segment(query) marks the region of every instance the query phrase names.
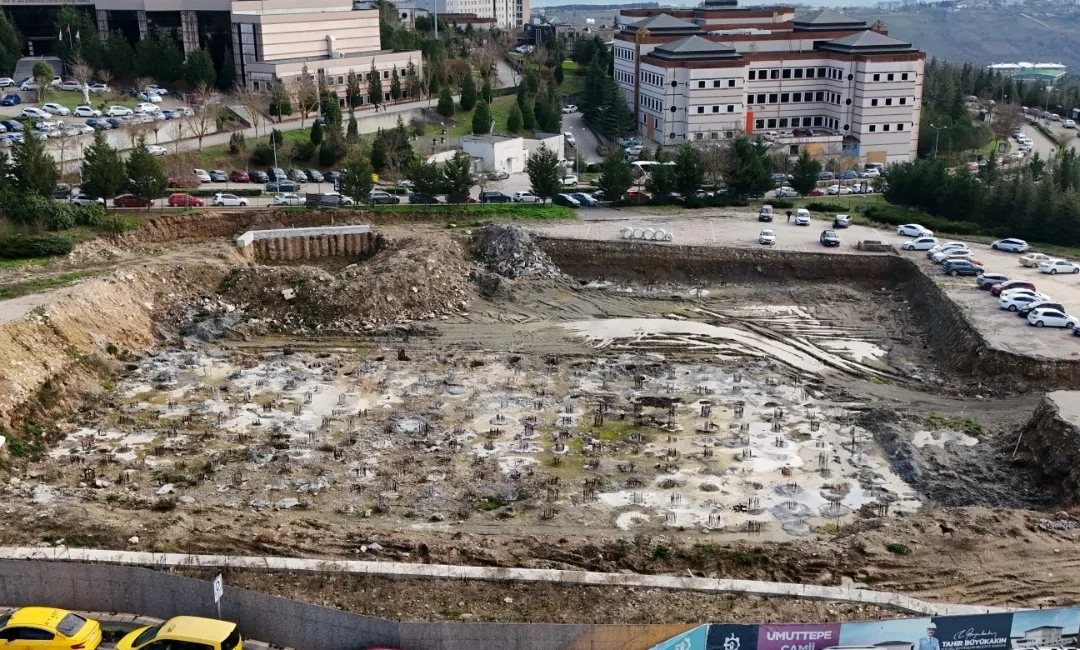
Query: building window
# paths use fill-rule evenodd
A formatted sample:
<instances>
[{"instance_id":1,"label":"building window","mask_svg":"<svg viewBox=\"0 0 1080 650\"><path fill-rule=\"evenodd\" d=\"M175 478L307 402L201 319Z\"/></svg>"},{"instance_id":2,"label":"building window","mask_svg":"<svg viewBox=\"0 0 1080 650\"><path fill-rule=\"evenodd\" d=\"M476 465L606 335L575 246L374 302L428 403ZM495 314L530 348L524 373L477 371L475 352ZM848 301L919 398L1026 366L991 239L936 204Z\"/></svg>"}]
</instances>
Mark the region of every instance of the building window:
<instances>
[{"instance_id":1,"label":"building window","mask_svg":"<svg viewBox=\"0 0 1080 650\"><path fill-rule=\"evenodd\" d=\"M767 128L776 128L777 120L774 118L769 118L767 124Z\"/></svg>"},{"instance_id":2,"label":"building window","mask_svg":"<svg viewBox=\"0 0 1080 650\"><path fill-rule=\"evenodd\" d=\"M876 81L874 82L880 81L880 74L874 74L873 77L873 81Z\"/></svg>"},{"instance_id":3,"label":"building window","mask_svg":"<svg viewBox=\"0 0 1080 650\"><path fill-rule=\"evenodd\" d=\"M730 88L734 88L736 85L736 83L734 79L730 79L729 81L728 79L728 87Z\"/></svg>"},{"instance_id":4,"label":"building window","mask_svg":"<svg viewBox=\"0 0 1080 650\"><path fill-rule=\"evenodd\" d=\"M660 121L658 117L654 117L654 128L660 128Z\"/></svg>"},{"instance_id":5,"label":"building window","mask_svg":"<svg viewBox=\"0 0 1080 650\"><path fill-rule=\"evenodd\" d=\"M876 132L876 125L869 125L868 130L870 132Z\"/></svg>"},{"instance_id":6,"label":"building window","mask_svg":"<svg viewBox=\"0 0 1080 650\"><path fill-rule=\"evenodd\" d=\"M809 117L804 117L802 120L802 126L807 127L811 126L812 124L812 119Z\"/></svg>"},{"instance_id":7,"label":"building window","mask_svg":"<svg viewBox=\"0 0 1080 650\"><path fill-rule=\"evenodd\" d=\"M750 70L749 73L749 80L755 80L756 75L756 71L754 70Z\"/></svg>"},{"instance_id":8,"label":"building window","mask_svg":"<svg viewBox=\"0 0 1080 650\"><path fill-rule=\"evenodd\" d=\"M758 94L757 97L757 103L760 104L765 104L766 102L766 95L764 94Z\"/></svg>"},{"instance_id":9,"label":"building window","mask_svg":"<svg viewBox=\"0 0 1080 650\"><path fill-rule=\"evenodd\" d=\"M780 118L778 124L779 128L786 128L788 125L788 118Z\"/></svg>"},{"instance_id":10,"label":"building window","mask_svg":"<svg viewBox=\"0 0 1080 650\"><path fill-rule=\"evenodd\" d=\"M770 69L770 73L769 78L774 80L779 78L779 70L775 69L771 70Z\"/></svg>"},{"instance_id":11,"label":"building window","mask_svg":"<svg viewBox=\"0 0 1080 650\"><path fill-rule=\"evenodd\" d=\"M720 88L721 86L721 80L714 80L713 83L713 87L716 88Z\"/></svg>"},{"instance_id":12,"label":"building window","mask_svg":"<svg viewBox=\"0 0 1080 650\"><path fill-rule=\"evenodd\" d=\"M697 112L698 114L702 114L706 111L704 111L704 106L698 106L697 108Z\"/></svg>"},{"instance_id":13,"label":"building window","mask_svg":"<svg viewBox=\"0 0 1080 650\"><path fill-rule=\"evenodd\" d=\"M790 99L790 94L788 93L781 93L780 102L783 103L789 103Z\"/></svg>"},{"instance_id":14,"label":"building window","mask_svg":"<svg viewBox=\"0 0 1080 650\"><path fill-rule=\"evenodd\" d=\"M803 69L799 68L798 68L794 70L794 78L798 79L802 79L803 77Z\"/></svg>"},{"instance_id":15,"label":"building window","mask_svg":"<svg viewBox=\"0 0 1080 650\"><path fill-rule=\"evenodd\" d=\"M782 78L787 79L793 78L792 77L792 69L788 69L784 68L782 72Z\"/></svg>"},{"instance_id":16,"label":"building window","mask_svg":"<svg viewBox=\"0 0 1080 650\"><path fill-rule=\"evenodd\" d=\"M875 98L876 99L871 99L871 106L878 106L878 102L879 100Z\"/></svg>"},{"instance_id":17,"label":"building window","mask_svg":"<svg viewBox=\"0 0 1080 650\"><path fill-rule=\"evenodd\" d=\"M884 126L883 124L883 131L887 131L886 132L890 130L890 126L889 124L885 124Z\"/></svg>"},{"instance_id":18,"label":"building window","mask_svg":"<svg viewBox=\"0 0 1080 650\"><path fill-rule=\"evenodd\" d=\"M698 140L703 140L703 136L704 134L700 132L696 132L695 135L695 139Z\"/></svg>"},{"instance_id":19,"label":"building window","mask_svg":"<svg viewBox=\"0 0 1080 650\"><path fill-rule=\"evenodd\" d=\"M773 104L777 103L778 99L778 94L776 93L770 93L768 97L768 103Z\"/></svg>"},{"instance_id":20,"label":"building window","mask_svg":"<svg viewBox=\"0 0 1080 650\"><path fill-rule=\"evenodd\" d=\"M894 79L894 75L893 73L889 73L887 76L887 81L893 81Z\"/></svg>"},{"instance_id":21,"label":"building window","mask_svg":"<svg viewBox=\"0 0 1080 650\"><path fill-rule=\"evenodd\" d=\"M383 78L385 79L389 79L389 71L383 71Z\"/></svg>"},{"instance_id":22,"label":"building window","mask_svg":"<svg viewBox=\"0 0 1080 650\"><path fill-rule=\"evenodd\" d=\"M755 128L757 129L761 129L765 128L765 121L762 119L759 119L755 120Z\"/></svg>"},{"instance_id":23,"label":"building window","mask_svg":"<svg viewBox=\"0 0 1080 650\"><path fill-rule=\"evenodd\" d=\"M390 93L386 92L388 93L384 93L384 102L388 102L391 100L391 96Z\"/></svg>"},{"instance_id":24,"label":"building window","mask_svg":"<svg viewBox=\"0 0 1080 650\"><path fill-rule=\"evenodd\" d=\"M902 105L906 105L906 97L901 97L899 100L899 104Z\"/></svg>"},{"instance_id":25,"label":"building window","mask_svg":"<svg viewBox=\"0 0 1080 650\"><path fill-rule=\"evenodd\" d=\"M886 98L885 103L886 106L891 106L892 104L892 98Z\"/></svg>"},{"instance_id":26,"label":"building window","mask_svg":"<svg viewBox=\"0 0 1080 650\"><path fill-rule=\"evenodd\" d=\"M718 139L718 133L716 132L711 132L710 135L710 139L714 140Z\"/></svg>"},{"instance_id":27,"label":"building window","mask_svg":"<svg viewBox=\"0 0 1080 650\"><path fill-rule=\"evenodd\" d=\"M811 92L806 92L803 97L803 101L805 102L809 102L813 101L813 93Z\"/></svg>"},{"instance_id":28,"label":"building window","mask_svg":"<svg viewBox=\"0 0 1080 650\"><path fill-rule=\"evenodd\" d=\"M806 78L814 78L815 76L815 69L813 68L807 68L805 72L806 72Z\"/></svg>"},{"instance_id":29,"label":"building window","mask_svg":"<svg viewBox=\"0 0 1080 650\"><path fill-rule=\"evenodd\" d=\"M909 76L909 74L907 73L902 73L901 76L901 80L905 80L904 81L908 80Z\"/></svg>"},{"instance_id":30,"label":"building window","mask_svg":"<svg viewBox=\"0 0 1080 650\"><path fill-rule=\"evenodd\" d=\"M896 130L898 131L902 131L904 130L904 126L902 123L896 125Z\"/></svg>"},{"instance_id":31,"label":"building window","mask_svg":"<svg viewBox=\"0 0 1080 650\"><path fill-rule=\"evenodd\" d=\"M712 112L715 113L719 113L719 105L716 105L712 106Z\"/></svg>"},{"instance_id":32,"label":"building window","mask_svg":"<svg viewBox=\"0 0 1080 650\"><path fill-rule=\"evenodd\" d=\"M729 113L733 113L735 109L735 106L733 105L728 105L727 108L727 112Z\"/></svg>"},{"instance_id":33,"label":"building window","mask_svg":"<svg viewBox=\"0 0 1080 650\"><path fill-rule=\"evenodd\" d=\"M820 116L816 116L818 117L814 117L813 124L815 126L819 127L823 125L823 122L824 118Z\"/></svg>"},{"instance_id":34,"label":"building window","mask_svg":"<svg viewBox=\"0 0 1080 650\"><path fill-rule=\"evenodd\" d=\"M698 88L700 89L705 88L705 81L701 80L703 81L698 81Z\"/></svg>"},{"instance_id":35,"label":"building window","mask_svg":"<svg viewBox=\"0 0 1080 650\"><path fill-rule=\"evenodd\" d=\"M815 101L820 102L821 102L825 101L824 97L825 93L822 91L818 91L815 95Z\"/></svg>"},{"instance_id":36,"label":"building window","mask_svg":"<svg viewBox=\"0 0 1080 650\"><path fill-rule=\"evenodd\" d=\"M337 83L338 85L342 85L344 82L344 77L339 75L337 78Z\"/></svg>"}]
</instances>

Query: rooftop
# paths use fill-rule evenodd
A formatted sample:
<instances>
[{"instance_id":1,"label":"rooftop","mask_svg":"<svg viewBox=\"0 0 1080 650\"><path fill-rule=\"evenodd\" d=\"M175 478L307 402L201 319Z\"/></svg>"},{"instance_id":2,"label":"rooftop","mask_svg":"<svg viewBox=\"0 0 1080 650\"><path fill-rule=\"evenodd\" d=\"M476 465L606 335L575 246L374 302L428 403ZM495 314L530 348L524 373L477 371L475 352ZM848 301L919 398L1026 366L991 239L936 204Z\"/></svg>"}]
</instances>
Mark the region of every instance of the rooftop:
<instances>
[{"instance_id":1,"label":"rooftop","mask_svg":"<svg viewBox=\"0 0 1080 650\"><path fill-rule=\"evenodd\" d=\"M863 29L867 27L865 21L828 9L822 9L795 17L794 24L796 30L807 31L841 29Z\"/></svg>"},{"instance_id":2,"label":"rooftop","mask_svg":"<svg viewBox=\"0 0 1080 650\"><path fill-rule=\"evenodd\" d=\"M663 13L632 23L625 24L624 29L631 32L636 32L644 28L651 32L658 32L668 34L673 34L682 32L701 33L701 28L697 24L680 19L665 13Z\"/></svg>"},{"instance_id":3,"label":"rooftop","mask_svg":"<svg viewBox=\"0 0 1080 650\"><path fill-rule=\"evenodd\" d=\"M726 57L733 58L738 57L736 50L731 46L709 40L697 35L693 35L686 38L660 45L652 50L651 55L663 59L681 59Z\"/></svg>"},{"instance_id":4,"label":"rooftop","mask_svg":"<svg viewBox=\"0 0 1080 650\"><path fill-rule=\"evenodd\" d=\"M817 49L841 52L873 53L906 52L915 50L914 45L872 30L866 30L819 44Z\"/></svg>"}]
</instances>

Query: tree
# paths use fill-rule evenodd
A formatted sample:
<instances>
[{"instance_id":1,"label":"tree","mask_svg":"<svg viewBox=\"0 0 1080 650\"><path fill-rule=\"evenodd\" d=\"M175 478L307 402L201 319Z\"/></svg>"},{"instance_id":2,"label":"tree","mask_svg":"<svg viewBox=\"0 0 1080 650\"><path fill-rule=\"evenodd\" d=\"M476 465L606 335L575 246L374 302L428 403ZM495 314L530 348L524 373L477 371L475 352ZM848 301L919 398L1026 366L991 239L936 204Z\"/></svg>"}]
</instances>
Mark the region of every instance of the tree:
<instances>
[{"instance_id":1,"label":"tree","mask_svg":"<svg viewBox=\"0 0 1080 650\"><path fill-rule=\"evenodd\" d=\"M807 149L803 148L791 171L792 178L790 182L791 187L801 195L806 196L816 187L819 173L823 170L820 162L811 157Z\"/></svg>"},{"instance_id":2,"label":"tree","mask_svg":"<svg viewBox=\"0 0 1080 650\"><path fill-rule=\"evenodd\" d=\"M490 75L484 79L484 83L481 90L481 98L490 105L493 101L493 91L491 86Z\"/></svg>"},{"instance_id":3,"label":"tree","mask_svg":"<svg viewBox=\"0 0 1080 650\"><path fill-rule=\"evenodd\" d=\"M22 54L21 50L23 39L6 12L0 12L0 68L6 74L14 70L16 65Z\"/></svg>"},{"instance_id":4,"label":"tree","mask_svg":"<svg viewBox=\"0 0 1080 650\"><path fill-rule=\"evenodd\" d=\"M670 196L675 190L675 181L676 179L674 167L668 164L659 164L651 167L646 183L646 189L658 198L662 198Z\"/></svg>"},{"instance_id":5,"label":"tree","mask_svg":"<svg viewBox=\"0 0 1080 650\"><path fill-rule=\"evenodd\" d=\"M344 162L344 169L339 182L339 189L342 194L352 198L357 201L369 201L371 191L374 186L374 171L370 158L370 153L358 146L350 150Z\"/></svg>"},{"instance_id":6,"label":"tree","mask_svg":"<svg viewBox=\"0 0 1080 650\"><path fill-rule=\"evenodd\" d=\"M183 77L189 88L197 88L201 86L213 86L217 78L213 62L209 53L203 49L197 49L188 54L183 65ZM276 84L280 84L279 80Z\"/></svg>"},{"instance_id":7,"label":"tree","mask_svg":"<svg viewBox=\"0 0 1080 650\"><path fill-rule=\"evenodd\" d=\"M13 160L12 173L15 177L15 187L25 193L50 197L58 178L58 173L55 162L45 151L45 144L43 139L29 136L11 145L11 151Z\"/></svg>"},{"instance_id":8,"label":"tree","mask_svg":"<svg viewBox=\"0 0 1080 650\"><path fill-rule=\"evenodd\" d=\"M395 102L401 99L402 91L401 82L396 67L394 67L391 74L391 80L390 91L391 99Z\"/></svg>"},{"instance_id":9,"label":"tree","mask_svg":"<svg viewBox=\"0 0 1080 650\"><path fill-rule=\"evenodd\" d=\"M351 111L362 104L362 92L360 82L360 77L356 74L354 70L350 69L347 77L346 90L346 103Z\"/></svg>"},{"instance_id":10,"label":"tree","mask_svg":"<svg viewBox=\"0 0 1080 650\"><path fill-rule=\"evenodd\" d=\"M80 190L95 197L107 198L115 196L120 193L127 179L127 173L124 162L118 150L109 145L104 132L99 130L94 133L92 144L84 149L82 165L82 179L80 183Z\"/></svg>"},{"instance_id":11,"label":"tree","mask_svg":"<svg viewBox=\"0 0 1080 650\"><path fill-rule=\"evenodd\" d=\"M460 103L462 110L467 111L472 110L476 104L477 100L477 91L471 71L466 73L462 81Z\"/></svg>"},{"instance_id":12,"label":"tree","mask_svg":"<svg viewBox=\"0 0 1080 650\"><path fill-rule=\"evenodd\" d=\"M348 121L345 139L346 144L354 145L359 143L358 124L354 114L350 113L349 121Z\"/></svg>"},{"instance_id":13,"label":"tree","mask_svg":"<svg viewBox=\"0 0 1080 650\"><path fill-rule=\"evenodd\" d=\"M598 181L598 186L603 192L605 199L612 201L619 201L634 182L632 169L629 163L625 150L620 147L615 149L605 157L601 167L601 176Z\"/></svg>"},{"instance_id":14,"label":"tree","mask_svg":"<svg viewBox=\"0 0 1080 650\"><path fill-rule=\"evenodd\" d=\"M448 87L444 87L440 92L437 108L437 112L444 117L448 118L453 117L455 110L453 98Z\"/></svg>"},{"instance_id":15,"label":"tree","mask_svg":"<svg viewBox=\"0 0 1080 650\"><path fill-rule=\"evenodd\" d=\"M84 103L90 104L88 84L93 76L94 72L92 67L81 58L77 58L69 65L69 76L80 85L83 96Z\"/></svg>"},{"instance_id":16,"label":"tree","mask_svg":"<svg viewBox=\"0 0 1080 650\"><path fill-rule=\"evenodd\" d=\"M152 35L139 41L135 48L134 61L135 72L138 76L153 78L159 82L168 84L175 83L183 76L184 68L184 57L175 40L169 35L158 30Z\"/></svg>"},{"instance_id":17,"label":"tree","mask_svg":"<svg viewBox=\"0 0 1080 650\"><path fill-rule=\"evenodd\" d=\"M254 129L257 137L259 134L259 127L262 122L262 110L264 99L261 93L249 88L238 86L235 91L235 97L237 102L245 109L246 117Z\"/></svg>"},{"instance_id":18,"label":"tree","mask_svg":"<svg viewBox=\"0 0 1080 650\"><path fill-rule=\"evenodd\" d=\"M368 89L369 103L376 105L383 103L383 94L380 74L373 62L371 68L368 74Z\"/></svg>"},{"instance_id":19,"label":"tree","mask_svg":"<svg viewBox=\"0 0 1080 650\"><path fill-rule=\"evenodd\" d=\"M327 126L330 131L336 131L340 132L342 124L342 112L340 106L338 97L335 91L326 90L322 93L319 105Z\"/></svg>"},{"instance_id":20,"label":"tree","mask_svg":"<svg viewBox=\"0 0 1080 650\"><path fill-rule=\"evenodd\" d=\"M527 159L526 167L533 193L545 202L560 191L562 185L563 169L561 158L555 151L549 149L543 145Z\"/></svg>"},{"instance_id":21,"label":"tree","mask_svg":"<svg viewBox=\"0 0 1080 650\"><path fill-rule=\"evenodd\" d=\"M196 88L193 95L198 105L191 119L192 134L198 139L198 148L202 149L204 138L216 130L218 116L220 104L220 100L217 94L210 85L205 84Z\"/></svg>"},{"instance_id":22,"label":"tree","mask_svg":"<svg viewBox=\"0 0 1080 650\"><path fill-rule=\"evenodd\" d=\"M557 65L553 71L553 77L557 85L561 85L564 81L565 75L562 65Z\"/></svg>"},{"instance_id":23,"label":"tree","mask_svg":"<svg viewBox=\"0 0 1080 650\"><path fill-rule=\"evenodd\" d=\"M481 99L477 104L475 108L472 120L472 130L473 134L486 134L490 133L492 125L492 119L490 109L488 103Z\"/></svg>"},{"instance_id":24,"label":"tree","mask_svg":"<svg viewBox=\"0 0 1080 650\"><path fill-rule=\"evenodd\" d=\"M38 102L44 102L45 92L49 84L55 76L55 72L52 66L45 61L37 61L32 68L32 73L33 79L36 85L36 93Z\"/></svg>"},{"instance_id":25,"label":"tree","mask_svg":"<svg viewBox=\"0 0 1080 650\"><path fill-rule=\"evenodd\" d=\"M302 67L300 74L291 81L292 91L294 97L296 101L297 108L301 116L301 127L303 127L305 120L318 108L318 96L314 81L305 63Z\"/></svg>"},{"instance_id":26,"label":"tree","mask_svg":"<svg viewBox=\"0 0 1080 650\"><path fill-rule=\"evenodd\" d=\"M459 150L452 159L447 162L444 168L445 185L448 203L464 203L468 201L472 187L475 183L475 179L472 173L472 159L468 154Z\"/></svg>"},{"instance_id":27,"label":"tree","mask_svg":"<svg viewBox=\"0 0 1080 650\"><path fill-rule=\"evenodd\" d=\"M310 133L310 140L312 144L316 146L320 145L323 140L324 132L322 124L318 122L313 124Z\"/></svg>"},{"instance_id":28,"label":"tree","mask_svg":"<svg viewBox=\"0 0 1080 650\"><path fill-rule=\"evenodd\" d=\"M445 179L442 171L433 163L429 163L417 158L406 169L408 178L413 184L415 191L420 194L435 195L443 191L445 184Z\"/></svg>"},{"instance_id":29,"label":"tree","mask_svg":"<svg viewBox=\"0 0 1080 650\"><path fill-rule=\"evenodd\" d=\"M117 78L126 79L131 78L134 71L134 50L122 32L115 30L110 35L105 44L105 65L113 74Z\"/></svg>"},{"instance_id":30,"label":"tree","mask_svg":"<svg viewBox=\"0 0 1080 650\"><path fill-rule=\"evenodd\" d=\"M772 187L771 173L772 173L768 146L763 142L750 140L745 135L736 138L730 150L724 174L729 192L734 196L743 197L758 195Z\"/></svg>"},{"instance_id":31,"label":"tree","mask_svg":"<svg viewBox=\"0 0 1080 650\"><path fill-rule=\"evenodd\" d=\"M516 134L523 128L523 117L520 107L515 103L511 108L510 114L507 119L507 132Z\"/></svg>"},{"instance_id":32,"label":"tree","mask_svg":"<svg viewBox=\"0 0 1080 650\"><path fill-rule=\"evenodd\" d=\"M525 130L532 130L536 128L536 120L532 104L529 103L519 109L522 111L522 125Z\"/></svg>"},{"instance_id":33,"label":"tree","mask_svg":"<svg viewBox=\"0 0 1080 650\"><path fill-rule=\"evenodd\" d=\"M127 177L127 187L130 192L138 197L150 200L160 198L166 192L168 184L166 175L158 159L149 152L145 138L140 137L135 147L129 154L126 165Z\"/></svg>"},{"instance_id":34,"label":"tree","mask_svg":"<svg viewBox=\"0 0 1080 650\"><path fill-rule=\"evenodd\" d=\"M409 98L416 100L421 99L422 84L415 64L410 60L406 69L405 82L405 92Z\"/></svg>"},{"instance_id":35,"label":"tree","mask_svg":"<svg viewBox=\"0 0 1080 650\"><path fill-rule=\"evenodd\" d=\"M429 107L430 105L430 99L440 93L440 85L437 76L429 72L430 75L428 85L428 89ZM441 100L441 94L440 96L440 102Z\"/></svg>"},{"instance_id":36,"label":"tree","mask_svg":"<svg viewBox=\"0 0 1080 650\"><path fill-rule=\"evenodd\" d=\"M688 142L680 146L675 156L675 165L672 169L674 176L673 180L675 189L686 198L690 198L703 186L705 179L705 168L701 154L693 145Z\"/></svg>"},{"instance_id":37,"label":"tree","mask_svg":"<svg viewBox=\"0 0 1080 650\"><path fill-rule=\"evenodd\" d=\"M278 79L273 82L270 92L270 100L268 110L269 114L278 117L279 124L283 116L291 115L293 112L293 108L288 90L281 80Z\"/></svg>"}]
</instances>

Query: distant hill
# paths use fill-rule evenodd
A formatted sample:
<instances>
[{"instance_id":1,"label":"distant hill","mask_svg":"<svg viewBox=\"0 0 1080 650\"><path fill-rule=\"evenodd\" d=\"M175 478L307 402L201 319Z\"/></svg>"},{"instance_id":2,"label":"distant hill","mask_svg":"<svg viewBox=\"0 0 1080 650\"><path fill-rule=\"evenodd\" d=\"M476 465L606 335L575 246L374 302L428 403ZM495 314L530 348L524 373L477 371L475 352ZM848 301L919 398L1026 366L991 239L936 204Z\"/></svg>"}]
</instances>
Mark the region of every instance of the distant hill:
<instances>
[{"instance_id":1,"label":"distant hill","mask_svg":"<svg viewBox=\"0 0 1080 650\"><path fill-rule=\"evenodd\" d=\"M916 10L890 12L847 10L871 23L879 18L884 22L890 35L911 42L930 55L956 62L968 61L979 64L1025 61L1032 62L1059 62L1065 64L1071 74L1080 74L1080 39L1076 36L1080 28L1080 10L1064 15L1048 16L1030 11L969 9L947 10L922 7Z\"/></svg>"}]
</instances>

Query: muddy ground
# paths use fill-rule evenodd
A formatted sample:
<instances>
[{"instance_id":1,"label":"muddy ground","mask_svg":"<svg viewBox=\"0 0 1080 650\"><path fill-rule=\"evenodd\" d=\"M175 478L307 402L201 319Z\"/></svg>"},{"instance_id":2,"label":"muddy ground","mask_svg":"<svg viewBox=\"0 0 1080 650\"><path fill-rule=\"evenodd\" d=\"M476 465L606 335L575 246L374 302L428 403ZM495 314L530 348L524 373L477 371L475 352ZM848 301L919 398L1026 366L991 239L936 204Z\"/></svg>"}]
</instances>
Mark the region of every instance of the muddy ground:
<instances>
[{"instance_id":1,"label":"muddy ground","mask_svg":"<svg viewBox=\"0 0 1080 650\"><path fill-rule=\"evenodd\" d=\"M246 266L209 243L154 247L154 263L133 247L85 256L98 269L160 277L157 344L146 350L119 341L100 341L101 353L69 382L60 377L49 389L49 402L25 410L44 431L50 453L5 459L2 514L20 525L0 527L0 543L371 559L704 575L832 584L848 581L934 600L1018 606L1066 605L1080 589L1080 522L1055 510L1056 494L1022 452L1014 455L1015 439L1041 396L985 394L925 359L923 334L901 294L887 287L792 284L601 286L579 277L493 279L459 234L411 228L386 255L349 268L279 269ZM478 383L486 368L510 373L526 386L532 376L548 376L556 400L538 413L555 421L564 397L613 393L617 407L632 414L635 378L626 368L648 360L658 383L672 367L709 367L715 379L743 375L763 391L799 385L835 425L867 432L863 452L882 461L876 474L896 476L918 502L914 508L857 508L838 517L808 517L807 534L794 538L768 522L762 529L669 524L661 516L621 529L612 511L577 496L585 475L575 474L550 519L539 488L534 503L506 512L486 494L469 493L468 446L443 470L456 485L452 506L429 511L416 506L431 495L414 467L390 464L402 488L385 502L386 484L356 493L343 478L311 493L312 457L329 467L350 425L304 447L297 458L271 466L286 489L265 489L274 499L255 494L271 481L246 453L201 457L200 445L248 446L228 433L198 438L202 420L187 423L188 448L177 453L141 450L135 441L123 449L78 441L80 430L157 431L145 445L167 447L167 429L144 421L155 408L167 419L214 412L194 408L200 401L233 400L243 412L241 393L222 396L222 384L199 380L169 399L170 377L155 388L152 370L163 358L213 354L247 368L285 357L344 373L381 365L419 375L455 369ZM516 585L399 583L394 590L377 580L237 574L232 583L393 618L646 622L706 620L818 620L879 615L867 609L793 601L737 600L647 592L609 594L606 608L584 607L592 593ZM587 326L568 331L566 324L641 318L740 329L784 353L776 358L708 335L666 333L606 339ZM485 470L502 483L531 482L556 471L542 453L540 466L514 479L495 463ZM621 479L618 458L597 451L601 473L608 482ZM399 405L365 425L375 432L408 416ZM384 293L360 297L366 276L375 272ZM210 249L218 263L213 272L192 273ZM838 337L870 346L838 351L827 342ZM575 428L569 443L591 444L588 430ZM616 377L589 376L607 363L621 369ZM395 258L409 267L409 274L394 277ZM276 507L286 497L310 505ZM298 477L309 481L303 493L295 490ZM429 292L424 277L440 274ZM358 460L373 452L347 449ZM436 466L423 458L424 478ZM610 453L631 454L629 438L622 448ZM657 449L669 444L656 429ZM152 386L131 392L138 380ZM245 493L229 502L228 490Z\"/></svg>"}]
</instances>

